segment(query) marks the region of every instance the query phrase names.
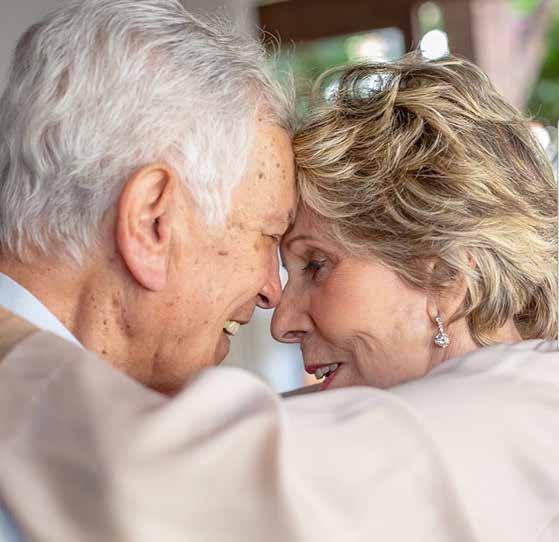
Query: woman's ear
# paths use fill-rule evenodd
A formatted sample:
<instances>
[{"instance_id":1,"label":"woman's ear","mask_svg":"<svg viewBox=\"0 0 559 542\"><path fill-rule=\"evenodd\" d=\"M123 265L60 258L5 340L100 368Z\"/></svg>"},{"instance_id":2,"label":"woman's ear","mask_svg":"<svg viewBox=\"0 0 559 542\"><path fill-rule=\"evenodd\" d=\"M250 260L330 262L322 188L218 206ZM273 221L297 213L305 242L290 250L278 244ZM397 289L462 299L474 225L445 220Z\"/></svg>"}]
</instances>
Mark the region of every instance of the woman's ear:
<instances>
[{"instance_id":1,"label":"woman's ear","mask_svg":"<svg viewBox=\"0 0 559 542\"><path fill-rule=\"evenodd\" d=\"M178 179L173 169L162 162L145 166L133 173L126 183L118 202L116 224L116 244L119 252L132 276L143 287L152 291L162 291L166 286L171 247L173 203L178 184Z\"/></svg>"},{"instance_id":2,"label":"woman's ear","mask_svg":"<svg viewBox=\"0 0 559 542\"><path fill-rule=\"evenodd\" d=\"M450 270L446 264L440 260L432 260L428 262L428 268L430 272L432 289L428 294L427 307L428 316L434 324L435 323L435 317L440 316L446 324L451 323L456 315L463 309L466 300L467 292L467 282L463 273L455 270Z\"/></svg>"}]
</instances>

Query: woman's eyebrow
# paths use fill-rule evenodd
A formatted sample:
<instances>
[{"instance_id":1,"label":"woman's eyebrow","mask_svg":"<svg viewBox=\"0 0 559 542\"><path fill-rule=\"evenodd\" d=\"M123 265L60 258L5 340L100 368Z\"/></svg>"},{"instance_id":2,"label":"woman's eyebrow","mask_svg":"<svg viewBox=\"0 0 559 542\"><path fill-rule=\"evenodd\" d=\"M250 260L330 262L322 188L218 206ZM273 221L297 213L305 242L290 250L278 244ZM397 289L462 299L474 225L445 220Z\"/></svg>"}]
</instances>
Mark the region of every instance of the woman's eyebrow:
<instances>
[{"instance_id":1,"label":"woman's eyebrow","mask_svg":"<svg viewBox=\"0 0 559 542\"><path fill-rule=\"evenodd\" d=\"M305 240L310 241L316 241L314 242L320 241L316 238L311 235L307 234L301 234L288 239L288 240L286 244L286 247L288 247L293 243L297 241L301 241Z\"/></svg>"}]
</instances>

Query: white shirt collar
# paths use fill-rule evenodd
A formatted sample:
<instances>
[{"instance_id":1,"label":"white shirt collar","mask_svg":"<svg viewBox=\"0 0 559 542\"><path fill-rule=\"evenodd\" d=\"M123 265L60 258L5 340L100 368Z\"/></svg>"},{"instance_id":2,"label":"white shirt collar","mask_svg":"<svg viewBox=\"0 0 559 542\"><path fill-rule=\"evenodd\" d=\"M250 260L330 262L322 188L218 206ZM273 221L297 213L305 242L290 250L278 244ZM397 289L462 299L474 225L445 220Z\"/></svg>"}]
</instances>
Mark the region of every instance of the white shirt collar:
<instances>
[{"instance_id":1,"label":"white shirt collar","mask_svg":"<svg viewBox=\"0 0 559 542\"><path fill-rule=\"evenodd\" d=\"M62 324L58 318L33 295L27 290L5 274L0 273L0 305L17 316L24 319L39 329L50 332L74 344L81 346L79 342L66 327Z\"/></svg>"}]
</instances>

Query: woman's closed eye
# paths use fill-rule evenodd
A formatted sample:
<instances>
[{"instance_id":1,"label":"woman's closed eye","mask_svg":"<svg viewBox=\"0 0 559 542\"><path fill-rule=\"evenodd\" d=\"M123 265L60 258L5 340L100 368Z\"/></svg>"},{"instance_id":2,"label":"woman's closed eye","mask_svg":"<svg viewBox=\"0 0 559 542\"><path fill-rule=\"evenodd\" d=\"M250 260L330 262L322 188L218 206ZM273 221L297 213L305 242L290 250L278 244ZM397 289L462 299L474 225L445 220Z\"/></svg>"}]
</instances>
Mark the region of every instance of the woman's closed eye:
<instances>
[{"instance_id":1,"label":"woman's closed eye","mask_svg":"<svg viewBox=\"0 0 559 542\"><path fill-rule=\"evenodd\" d=\"M325 259L320 260L314 259L309 261L303 269L304 273L311 273L312 278L316 278L320 272L324 267L326 263Z\"/></svg>"}]
</instances>

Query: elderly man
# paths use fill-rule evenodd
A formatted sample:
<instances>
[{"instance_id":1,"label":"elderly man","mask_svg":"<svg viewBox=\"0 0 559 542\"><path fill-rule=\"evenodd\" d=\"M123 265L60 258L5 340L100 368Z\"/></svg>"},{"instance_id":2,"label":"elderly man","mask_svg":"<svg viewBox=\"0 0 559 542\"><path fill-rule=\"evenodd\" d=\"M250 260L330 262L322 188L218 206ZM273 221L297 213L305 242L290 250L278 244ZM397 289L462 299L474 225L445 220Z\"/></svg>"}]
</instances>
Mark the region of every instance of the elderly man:
<instances>
[{"instance_id":1,"label":"elderly man","mask_svg":"<svg viewBox=\"0 0 559 542\"><path fill-rule=\"evenodd\" d=\"M27 32L17 48L12 73L0 106L0 361L0 517L15 525L15 535L25 540L61 542L241 541L245 542L411 540L447 541L501 540L525 542L535 530L555 541L559 526L553 480L544 480L538 465L524 456L518 439L508 438L509 454L493 429L499 423L528 435L543 464L553 463L553 435L559 434L554 408L559 402L559 385L548 384L543 403L537 385L559 375L544 351L526 364L523 349L509 352L504 368L486 375L487 359L472 359L436 376L429 385L421 381L391 392L360 388L282 400L244 371L221 368L197 372L222 360L239 325L248 322L255 306L273 307L280 297L276 255L277 243L289 224L295 204L288 102L266 71L260 49L251 40L192 18L174 0L87 0L57 12ZM478 367L490 393L478 393L471 367ZM469 424L472 396L484 423ZM549 429L544 438L530 430L535 418ZM519 493L542 506L517 506ZM507 369L520 367L511 383ZM510 517L523 519L508 526Z\"/></svg>"},{"instance_id":2,"label":"elderly man","mask_svg":"<svg viewBox=\"0 0 559 542\"><path fill-rule=\"evenodd\" d=\"M238 328L250 320L256 305L267 309L276 305L281 294L276 248L292 217L295 201L293 162L289 132L292 114L288 97L267 73L265 56L257 42L231 31L195 20L175 1L100 1L83 1L50 16L24 34L16 50L11 75L0 105L0 304L33 323L99 354L120 370L149 387L173 395L194 372L222 361Z\"/></svg>"}]
</instances>

